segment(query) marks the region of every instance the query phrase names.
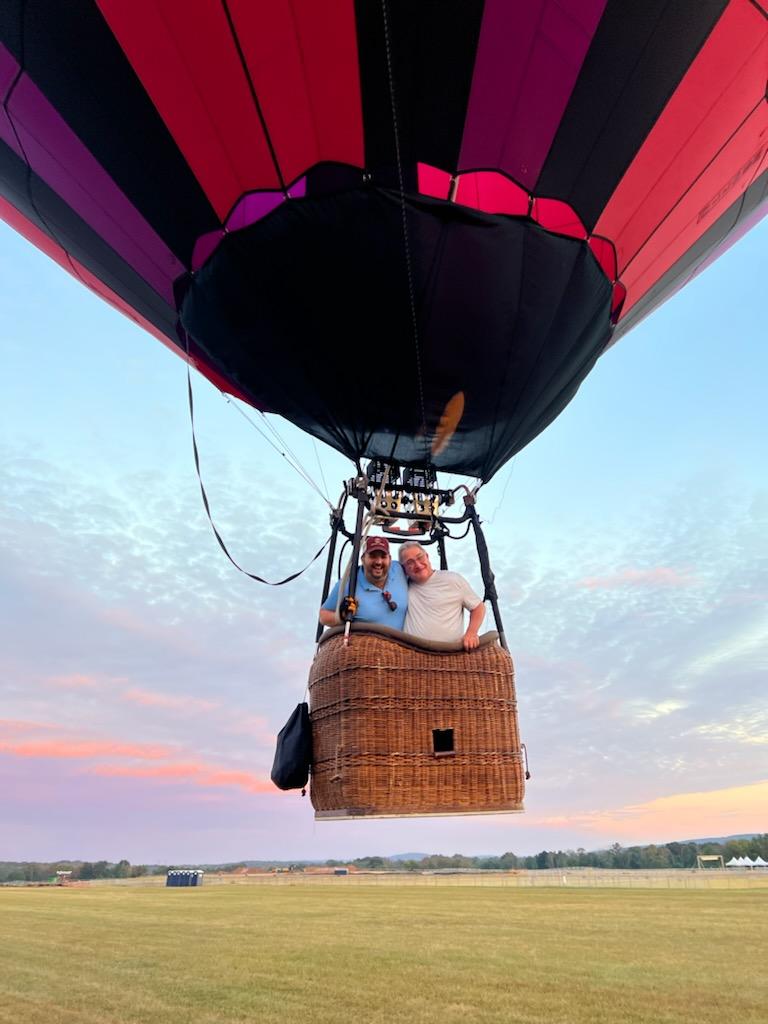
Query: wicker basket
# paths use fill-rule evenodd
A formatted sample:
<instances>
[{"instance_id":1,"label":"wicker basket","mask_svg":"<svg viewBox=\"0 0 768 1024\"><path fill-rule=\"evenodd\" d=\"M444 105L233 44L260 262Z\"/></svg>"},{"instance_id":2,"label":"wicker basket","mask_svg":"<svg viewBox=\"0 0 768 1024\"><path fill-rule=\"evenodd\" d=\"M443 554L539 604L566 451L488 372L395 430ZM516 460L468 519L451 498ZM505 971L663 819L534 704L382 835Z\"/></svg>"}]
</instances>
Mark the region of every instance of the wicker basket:
<instances>
[{"instance_id":1,"label":"wicker basket","mask_svg":"<svg viewBox=\"0 0 768 1024\"><path fill-rule=\"evenodd\" d=\"M467 655L458 645L431 644L384 627L355 626L347 646L339 629L328 631L321 641L310 674L309 685L314 754L311 781L311 797L317 819L513 812L523 810L524 780L511 657L499 646L495 632L482 637L480 648Z\"/></svg>"}]
</instances>

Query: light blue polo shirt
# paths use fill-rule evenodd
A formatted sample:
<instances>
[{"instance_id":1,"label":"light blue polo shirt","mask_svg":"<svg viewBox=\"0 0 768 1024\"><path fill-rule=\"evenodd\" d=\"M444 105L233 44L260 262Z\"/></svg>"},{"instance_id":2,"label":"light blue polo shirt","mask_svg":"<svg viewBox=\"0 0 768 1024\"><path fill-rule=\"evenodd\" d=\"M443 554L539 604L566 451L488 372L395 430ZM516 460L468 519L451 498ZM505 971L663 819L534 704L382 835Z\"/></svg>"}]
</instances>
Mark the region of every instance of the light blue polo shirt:
<instances>
[{"instance_id":1,"label":"light blue polo shirt","mask_svg":"<svg viewBox=\"0 0 768 1024\"><path fill-rule=\"evenodd\" d=\"M386 582L382 590L366 580L362 566L358 567L356 595L359 605L354 621L381 624L402 631L404 627L408 601L408 584L404 571L399 563L392 561ZM324 610L336 611L340 581L337 581L322 606ZM397 605L397 609L392 611L383 596L383 590L389 591L392 599Z\"/></svg>"}]
</instances>

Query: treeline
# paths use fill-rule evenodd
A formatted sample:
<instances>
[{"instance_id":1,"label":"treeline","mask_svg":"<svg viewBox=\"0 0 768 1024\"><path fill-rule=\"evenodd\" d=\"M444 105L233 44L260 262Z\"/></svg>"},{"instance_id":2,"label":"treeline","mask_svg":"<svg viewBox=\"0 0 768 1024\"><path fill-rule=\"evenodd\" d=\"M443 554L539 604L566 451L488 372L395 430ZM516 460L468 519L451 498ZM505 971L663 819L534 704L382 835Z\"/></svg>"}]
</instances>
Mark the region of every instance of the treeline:
<instances>
[{"instance_id":1,"label":"treeline","mask_svg":"<svg viewBox=\"0 0 768 1024\"><path fill-rule=\"evenodd\" d=\"M63 861L53 862L0 862L0 884L11 882L48 882L56 880L58 871L70 871L70 879L84 881L97 879L141 877L152 874L165 874L168 867L162 866L131 865L126 859L115 863L102 860L95 862Z\"/></svg>"},{"instance_id":2,"label":"treeline","mask_svg":"<svg viewBox=\"0 0 768 1024\"><path fill-rule=\"evenodd\" d=\"M206 870L227 872L245 866L245 862L212 865L206 864L132 865L128 860L124 859L117 862L111 862L104 860L93 862L69 861L65 860L53 862L0 862L0 884L15 882L48 882L57 881L57 872L71 872L68 881L87 881L101 879L112 879L133 878L157 875L165 876L170 869L196 867Z\"/></svg>"},{"instance_id":3,"label":"treeline","mask_svg":"<svg viewBox=\"0 0 768 1024\"><path fill-rule=\"evenodd\" d=\"M666 844L624 847L617 843L605 850L587 851L581 848L574 850L542 851L534 855L524 856L508 852L498 856L471 857L459 854L448 856L435 854L412 860L391 859L380 856L361 857L351 861L328 860L324 862L327 867L351 866L363 870L407 871L489 870L494 871L520 869L534 870L575 868L634 869L696 868L698 855L722 855L725 862L734 857L761 858L768 862L768 833L745 839L736 839L720 842L694 843L671 842ZM70 879L83 881L99 879L140 877L150 875L165 875L170 868L195 866L209 870L226 872L246 866L247 862L223 864L177 865L132 865L126 859L115 863L102 860L95 862L0 862L0 884L14 882L55 882L57 871L71 871ZM300 871L314 861L291 865L291 870ZM285 870L285 862L273 862L272 868ZM270 862L258 862L268 869Z\"/></svg>"},{"instance_id":4,"label":"treeline","mask_svg":"<svg viewBox=\"0 0 768 1024\"><path fill-rule=\"evenodd\" d=\"M748 856L753 859L759 856L768 862L768 833L747 839L734 839L723 843L713 842L703 844L672 842L662 845L654 845L623 847L617 843L605 850L587 851L581 848L574 850L542 851L534 855L520 856L508 851L501 856L473 857L456 854L452 856L432 855L416 860L391 860L377 856L359 858L351 862L325 861L327 866L351 865L361 870L380 870L413 871L436 870L501 870L524 869L531 870L568 868L639 869L696 868L698 855L722 855L725 863L733 857Z\"/></svg>"}]
</instances>

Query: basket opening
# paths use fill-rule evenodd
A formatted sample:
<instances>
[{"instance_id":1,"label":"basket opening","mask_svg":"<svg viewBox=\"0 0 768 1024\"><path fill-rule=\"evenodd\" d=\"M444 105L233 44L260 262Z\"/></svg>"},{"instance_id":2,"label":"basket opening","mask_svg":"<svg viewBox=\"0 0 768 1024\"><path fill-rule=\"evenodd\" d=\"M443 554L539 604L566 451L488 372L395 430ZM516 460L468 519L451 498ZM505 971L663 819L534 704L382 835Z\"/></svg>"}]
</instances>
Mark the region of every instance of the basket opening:
<instances>
[{"instance_id":1,"label":"basket opening","mask_svg":"<svg viewBox=\"0 0 768 1024\"><path fill-rule=\"evenodd\" d=\"M445 729L432 729L433 745L433 753L437 756L441 756L450 755L455 753L454 744L454 731L452 727Z\"/></svg>"}]
</instances>

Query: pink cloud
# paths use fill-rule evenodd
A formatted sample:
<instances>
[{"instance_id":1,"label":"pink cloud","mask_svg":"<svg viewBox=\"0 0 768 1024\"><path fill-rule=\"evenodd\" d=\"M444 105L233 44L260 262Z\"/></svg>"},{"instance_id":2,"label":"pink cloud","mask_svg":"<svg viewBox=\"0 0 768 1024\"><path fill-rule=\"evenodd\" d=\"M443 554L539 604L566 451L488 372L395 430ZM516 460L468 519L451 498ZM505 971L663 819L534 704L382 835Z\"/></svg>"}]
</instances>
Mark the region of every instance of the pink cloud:
<instances>
[{"instance_id":1,"label":"pink cloud","mask_svg":"<svg viewBox=\"0 0 768 1024\"><path fill-rule=\"evenodd\" d=\"M148 760L162 759L171 756L171 748L144 744L133 744L99 740L28 740L20 742L0 742L0 752L13 754L20 757L71 759L89 759L107 756L116 757L138 758Z\"/></svg>"},{"instance_id":2,"label":"pink cloud","mask_svg":"<svg viewBox=\"0 0 768 1024\"><path fill-rule=\"evenodd\" d=\"M110 626L139 638L159 642L168 650L177 650L189 656L194 644L194 637L188 632L179 632L152 621L148 621L124 607L106 607L99 606L98 611L99 618Z\"/></svg>"},{"instance_id":3,"label":"pink cloud","mask_svg":"<svg viewBox=\"0 0 768 1024\"><path fill-rule=\"evenodd\" d=\"M237 735L245 735L253 737L264 743L270 743L274 742L276 734L270 727L267 721L263 716L251 715L248 715L235 718L229 728L230 733Z\"/></svg>"},{"instance_id":4,"label":"pink cloud","mask_svg":"<svg viewBox=\"0 0 768 1024\"><path fill-rule=\"evenodd\" d=\"M28 734L38 732L60 732L61 728L58 724L34 722L31 721L0 719L0 735Z\"/></svg>"},{"instance_id":5,"label":"pink cloud","mask_svg":"<svg viewBox=\"0 0 768 1024\"><path fill-rule=\"evenodd\" d=\"M177 711L208 712L220 706L215 702L191 697L172 696L137 688L133 688L122 693L122 699L142 706L162 708Z\"/></svg>"},{"instance_id":6,"label":"pink cloud","mask_svg":"<svg viewBox=\"0 0 768 1024\"><path fill-rule=\"evenodd\" d=\"M679 571L668 567L658 567L649 570L627 569L617 573L600 577L588 577L578 581L578 586L584 587L588 589L615 589L623 587L675 588L689 586L696 582L695 577L691 575L690 570Z\"/></svg>"},{"instance_id":7,"label":"pink cloud","mask_svg":"<svg viewBox=\"0 0 768 1024\"><path fill-rule=\"evenodd\" d=\"M115 679L109 676L87 675L83 673L75 672L67 676L50 676L47 681L53 686L59 686L63 689L73 690L88 689L93 689L97 686L101 686L105 683L111 686L117 683L125 682L122 678Z\"/></svg>"},{"instance_id":8,"label":"pink cloud","mask_svg":"<svg viewBox=\"0 0 768 1024\"><path fill-rule=\"evenodd\" d=\"M144 779L162 783L179 782L201 788L224 790L228 789L243 790L250 793L271 793L275 791L268 777L191 759L186 761L171 761L171 757L180 757L180 750L169 746L121 741L102 738L95 739L66 736L59 727L46 724L11 720L0 720L0 753L23 759L56 759L66 761L89 761L93 762L85 771L89 774L110 778ZM59 731L59 736L50 736L51 731ZM116 759L126 759L127 763L116 763Z\"/></svg>"},{"instance_id":9,"label":"pink cloud","mask_svg":"<svg viewBox=\"0 0 768 1024\"><path fill-rule=\"evenodd\" d=\"M575 827L632 842L648 842L650 837L670 837L676 839L699 836L747 833L760 831L768 802L768 780L743 786L711 791L687 792L652 800L642 804L631 805L584 814L568 815L531 820L526 823L562 827Z\"/></svg>"},{"instance_id":10,"label":"pink cloud","mask_svg":"<svg viewBox=\"0 0 768 1024\"><path fill-rule=\"evenodd\" d=\"M108 777L150 779L162 782L186 782L199 787L230 787L239 788L254 793L275 793L274 785L267 779L249 772L221 769L203 762L192 762L152 766L103 765L92 768L92 774Z\"/></svg>"}]
</instances>

